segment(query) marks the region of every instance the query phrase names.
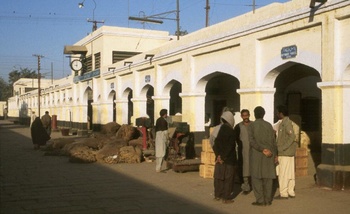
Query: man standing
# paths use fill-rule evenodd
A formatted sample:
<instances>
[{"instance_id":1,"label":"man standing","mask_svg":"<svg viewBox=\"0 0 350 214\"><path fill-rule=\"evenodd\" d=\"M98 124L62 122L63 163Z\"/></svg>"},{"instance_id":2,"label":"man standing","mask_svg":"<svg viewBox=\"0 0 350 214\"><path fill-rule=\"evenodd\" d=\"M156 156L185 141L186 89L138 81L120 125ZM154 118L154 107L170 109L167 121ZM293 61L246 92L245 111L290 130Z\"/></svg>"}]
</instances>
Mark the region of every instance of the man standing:
<instances>
[{"instance_id":1,"label":"man standing","mask_svg":"<svg viewBox=\"0 0 350 214\"><path fill-rule=\"evenodd\" d=\"M281 121L278 127L277 132L277 138L278 160L278 165L276 169L278 177L279 185L279 189L280 195L274 198L277 199L282 199L295 198L295 194L294 190L295 184L295 163L294 159L296 151L297 143L295 140L295 134L293 128L292 122L288 116L288 109L284 106L277 106L277 115Z\"/></svg>"},{"instance_id":2,"label":"man standing","mask_svg":"<svg viewBox=\"0 0 350 214\"><path fill-rule=\"evenodd\" d=\"M163 172L165 171L161 171L163 160L166 154L166 151L169 140L168 127L168 123L166 119L167 115L167 110L163 108L160 112L160 117L157 119L155 127L156 137L155 144L156 164L156 172Z\"/></svg>"},{"instance_id":3,"label":"man standing","mask_svg":"<svg viewBox=\"0 0 350 214\"><path fill-rule=\"evenodd\" d=\"M51 115L50 117L48 110L47 112L46 110L45 115L42 116L41 119L43 126L49 136L51 135Z\"/></svg>"},{"instance_id":4,"label":"man standing","mask_svg":"<svg viewBox=\"0 0 350 214\"><path fill-rule=\"evenodd\" d=\"M229 111L227 111L222 114L221 119L222 124L215 140L213 148L215 154L216 162L214 172L214 184L215 200L220 200L221 198L223 203L230 203L234 202L232 199L231 193L233 192L233 187L235 171L237 163L236 150L235 134L233 129L235 121L234 120L234 115Z\"/></svg>"},{"instance_id":5,"label":"man standing","mask_svg":"<svg viewBox=\"0 0 350 214\"><path fill-rule=\"evenodd\" d=\"M241 110L241 117L243 121L237 124L234 129L236 134L236 141L238 145L238 161L240 172L240 177L242 177L243 181L241 187L242 190L244 195L248 195L251 190L250 181L249 183L250 175L250 169L249 165L250 153L250 145L249 141L248 128L251 123L250 119L250 113L248 109L245 109Z\"/></svg>"},{"instance_id":6,"label":"man standing","mask_svg":"<svg viewBox=\"0 0 350 214\"><path fill-rule=\"evenodd\" d=\"M275 165L276 145L274 135L274 131L271 124L264 120L265 111L263 107L259 106L254 109L254 113L256 120L250 124L249 129L249 139L251 147L250 162L250 172L252 181L252 185L256 201L251 204L257 206L262 206L271 205L272 199L272 189L273 181L276 177Z\"/></svg>"}]
</instances>

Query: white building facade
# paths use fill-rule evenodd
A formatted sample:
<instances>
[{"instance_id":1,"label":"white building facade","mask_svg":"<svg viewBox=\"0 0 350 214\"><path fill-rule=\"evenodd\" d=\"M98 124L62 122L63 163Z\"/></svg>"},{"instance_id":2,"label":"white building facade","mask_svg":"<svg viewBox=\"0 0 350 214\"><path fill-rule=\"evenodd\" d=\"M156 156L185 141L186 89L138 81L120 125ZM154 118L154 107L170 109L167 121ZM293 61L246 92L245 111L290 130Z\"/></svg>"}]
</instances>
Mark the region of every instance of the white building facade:
<instances>
[{"instance_id":1,"label":"white building facade","mask_svg":"<svg viewBox=\"0 0 350 214\"><path fill-rule=\"evenodd\" d=\"M53 88L47 88L44 94L51 101L42 106L57 116L58 124L64 125L68 122L77 128L84 129L89 119L93 128L99 129L101 125L114 121L120 124L133 124L138 117L149 117L153 120L158 117L158 112L165 107L172 114L181 113L183 122L188 123L198 142L206 135L204 124L210 119L212 125L217 124L223 107L228 106L238 112L242 109L249 109L252 113L255 106L263 106L266 111L265 119L271 123L275 122L275 107L280 104L287 105L291 114L299 116L301 120L301 129L309 135L312 142L310 149L316 153L322 151L322 158L317 165L318 184L337 189L349 189L350 173L350 126L348 122L350 118L350 25L350 0L330 0L323 4L316 3L316 7L309 8L310 2L303 0L293 0L283 4L275 3L257 10L184 36L179 40L171 40L171 37L163 32L148 32L141 35L141 31L118 28L118 33L112 33L113 28L102 27L74 45L86 47L85 55L89 62L87 72L72 72L71 76L55 82ZM9 114L14 107L12 97L9 101ZM82 53L73 55L80 58Z\"/></svg>"}]
</instances>

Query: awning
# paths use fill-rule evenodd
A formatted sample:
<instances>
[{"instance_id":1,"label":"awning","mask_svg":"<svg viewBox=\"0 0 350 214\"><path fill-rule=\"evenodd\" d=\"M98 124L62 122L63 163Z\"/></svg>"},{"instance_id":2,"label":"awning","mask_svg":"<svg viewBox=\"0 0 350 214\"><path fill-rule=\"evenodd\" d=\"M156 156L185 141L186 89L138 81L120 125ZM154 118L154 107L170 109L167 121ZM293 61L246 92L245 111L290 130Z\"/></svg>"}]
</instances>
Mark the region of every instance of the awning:
<instances>
[{"instance_id":1,"label":"awning","mask_svg":"<svg viewBox=\"0 0 350 214\"><path fill-rule=\"evenodd\" d=\"M87 48L84 46L64 46L64 54L81 54L85 55L87 52Z\"/></svg>"}]
</instances>

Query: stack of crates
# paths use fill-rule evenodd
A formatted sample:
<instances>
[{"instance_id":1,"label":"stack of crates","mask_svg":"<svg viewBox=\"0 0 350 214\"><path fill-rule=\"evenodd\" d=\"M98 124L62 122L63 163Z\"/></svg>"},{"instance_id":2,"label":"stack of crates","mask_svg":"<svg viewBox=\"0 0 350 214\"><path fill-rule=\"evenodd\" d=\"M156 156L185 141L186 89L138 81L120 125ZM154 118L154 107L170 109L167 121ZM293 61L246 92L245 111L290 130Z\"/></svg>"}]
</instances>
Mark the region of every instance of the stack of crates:
<instances>
[{"instance_id":1,"label":"stack of crates","mask_svg":"<svg viewBox=\"0 0 350 214\"><path fill-rule=\"evenodd\" d=\"M207 178L213 178L214 174L215 162L215 156L214 152L211 147L209 139L203 139L202 142L201 162L201 164L199 169L199 173L200 177Z\"/></svg>"}]
</instances>

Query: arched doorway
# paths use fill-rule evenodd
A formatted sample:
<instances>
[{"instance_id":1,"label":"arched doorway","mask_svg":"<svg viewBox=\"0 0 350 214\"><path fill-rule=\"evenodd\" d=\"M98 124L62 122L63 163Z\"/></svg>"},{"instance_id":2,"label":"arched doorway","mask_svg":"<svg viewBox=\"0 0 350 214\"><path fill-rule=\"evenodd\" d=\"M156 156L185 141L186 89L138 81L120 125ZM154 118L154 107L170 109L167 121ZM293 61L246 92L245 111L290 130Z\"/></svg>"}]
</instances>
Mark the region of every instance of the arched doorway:
<instances>
[{"instance_id":1,"label":"arched doorway","mask_svg":"<svg viewBox=\"0 0 350 214\"><path fill-rule=\"evenodd\" d=\"M210 121L212 126L218 125L220 122L220 117L222 113L223 108L227 107L231 108L235 112L240 110L240 96L237 92L237 89L240 88L240 84L237 78L233 76L219 72L215 72L207 77L208 81L205 90L206 94L205 103L205 112L207 121L206 122Z\"/></svg>"},{"instance_id":2,"label":"arched doorway","mask_svg":"<svg viewBox=\"0 0 350 214\"><path fill-rule=\"evenodd\" d=\"M179 94L182 92L182 87L181 83L177 81L173 81L172 84L173 84L170 90L169 110L169 115L174 115L177 113L182 113L182 99Z\"/></svg>"},{"instance_id":3,"label":"arched doorway","mask_svg":"<svg viewBox=\"0 0 350 214\"><path fill-rule=\"evenodd\" d=\"M132 100L133 96L133 92L130 88L130 90L128 94L128 122L129 126L131 123L131 119L133 115L133 104Z\"/></svg>"},{"instance_id":4,"label":"arched doorway","mask_svg":"<svg viewBox=\"0 0 350 214\"><path fill-rule=\"evenodd\" d=\"M87 102L87 128L88 130L92 130L93 128L93 111L92 107L93 97L93 91L89 86L84 93L84 98Z\"/></svg>"},{"instance_id":5,"label":"arched doorway","mask_svg":"<svg viewBox=\"0 0 350 214\"><path fill-rule=\"evenodd\" d=\"M310 139L310 145L307 146L311 151L315 165L317 166L320 162L321 146L322 139L321 138L322 134L321 127L322 129L321 118L322 110L321 99L322 101L321 91L317 86L317 82L321 82L321 78L319 72L313 68L303 64L288 62L288 66L282 65L273 70L276 70L280 72L276 79L274 85L276 89L274 100L274 106L285 105L288 107L290 118L296 122L300 127L301 133ZM275 114L274 122L278 121L276 114L276 108L274 108ZM305 147L306 145L300 145Z\"/></svg>"},{"instance_id":6,"label":"arched doorway","mask_svg":"<svg viewBox=\"0 0 350 214\"><path fill-rule=\"evenodd\" d=\"M115 103L116 97L116 92L113 90L109 93L108 100L112 100L112 107L111 105L112 110L111 108L112 114L112 121L115 122L116 122L116 101Z\"/></svg>"},{"instance_id":7,"label":"arched doorway","mask_svg":"<svg viewBox=\"0 0 350 214\"><path fill-rule=\"evenodd\" d=\"M154 100L152 98L154 95L154 88L151 86L150 86L147 91L146 96L147 100L146 105L146 112L147 114L151 120L151 124L154 124Z\"/></svg>"}]
</instances>

